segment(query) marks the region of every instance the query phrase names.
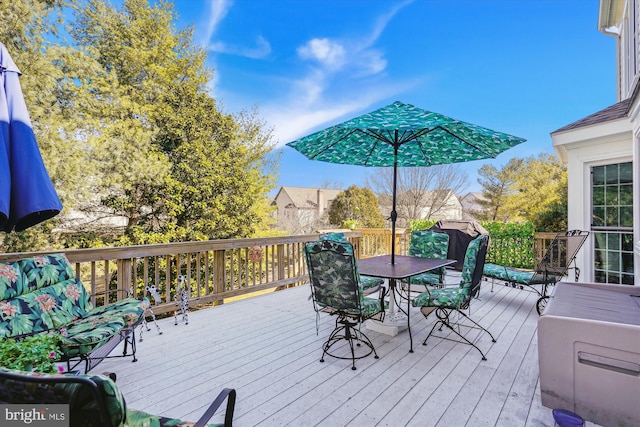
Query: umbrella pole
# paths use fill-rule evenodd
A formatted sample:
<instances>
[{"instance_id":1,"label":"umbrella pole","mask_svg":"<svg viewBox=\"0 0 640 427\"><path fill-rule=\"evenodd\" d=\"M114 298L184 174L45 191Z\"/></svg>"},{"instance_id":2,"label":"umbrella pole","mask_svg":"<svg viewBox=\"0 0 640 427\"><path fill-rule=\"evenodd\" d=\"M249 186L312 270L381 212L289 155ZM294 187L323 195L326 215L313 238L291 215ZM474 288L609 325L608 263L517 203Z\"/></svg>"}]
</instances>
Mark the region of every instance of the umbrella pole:
<instances>
[{"instance_id":1,"label":"umbrella pole","mask_svg":"<svg viewBox=\"0 0 640 427\"><path fill-rule=\"evenodd\" d=\"M392 228L391 255L391 265L395 264L395 240L396 242L395 228L397 216L396 205L397 179L398 156L397 131L396 132L396 141L394 144L394 163L393 178L392 201L392 209L391 214Z\"/></svg>"}]
</instances>

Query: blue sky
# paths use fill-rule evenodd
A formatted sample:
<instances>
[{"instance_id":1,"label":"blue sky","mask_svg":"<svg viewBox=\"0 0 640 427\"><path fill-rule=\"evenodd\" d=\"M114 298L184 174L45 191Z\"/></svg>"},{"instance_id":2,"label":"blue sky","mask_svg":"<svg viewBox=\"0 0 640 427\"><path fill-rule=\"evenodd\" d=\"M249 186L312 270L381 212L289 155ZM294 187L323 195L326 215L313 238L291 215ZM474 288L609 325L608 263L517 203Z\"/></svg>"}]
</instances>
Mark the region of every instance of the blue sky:
<instances>
[{"instance_id":1,"label":"blue sky","mask_svg":"<svg viewBox=\"0 0 640 427\"><path fill-rule=\"evenodd\" d=\"M549 132L615 103L615 40L597 31L598 0L250 0L173 0L179 17L178 26L194 25L195 41L209 52L208 65L215 69L210 89L226 113L257 105L261 116L272 127L279 146L297 138L399 100L432 111L527 139L524 143L489 161L477 161L464 165L470 177L469 191L478 191L477 171L485 162L500 167L514 157L524 157L553 151ZM330 182L345 188L352 184L363 186L367 168L310 161L293 149L283 146L278 186L286 185L314 187Z\"/></svg>"}]
</instances>

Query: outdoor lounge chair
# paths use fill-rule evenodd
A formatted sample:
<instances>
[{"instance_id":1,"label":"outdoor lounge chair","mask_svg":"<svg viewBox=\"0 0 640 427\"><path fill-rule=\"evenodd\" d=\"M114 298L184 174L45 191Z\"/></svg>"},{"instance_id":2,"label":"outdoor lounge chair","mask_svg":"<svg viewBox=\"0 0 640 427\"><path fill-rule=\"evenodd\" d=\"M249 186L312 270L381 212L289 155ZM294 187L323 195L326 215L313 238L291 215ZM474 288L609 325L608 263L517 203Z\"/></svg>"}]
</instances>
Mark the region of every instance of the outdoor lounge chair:
<instances>
[{"instance_id":1,"label":"outdoor lounge chair","mask_svg":"<svg viewBox=\"0 0 640 427\"><path fill-rule=\"evenodd\" d=\"M70 427L80 426L84 427L95 426L111 427L124 426L150 426L165 427L183 425L192 425L196 427L211 425L231 427L236 397L236 390L226 388L221 391L198 421L193 424L179 420L150 414L126 407L125 401L114 380L115 375L69 374L51 374L29 373L0 368L0 404L21 405L5 411L12 411L16 408L33 413L37 411L52 420L64 421L58 411L68 404L67 422ZM226 399L227 401L223 424L206 424ZM39 421L35 420L34 425L52 425Z\"/></svg>"},{"instance_id":2,"label":"outdoor lounge chair","mask_svg":"<svg viewBox=\"0 0 640 427\"><path fill-rule=\"evenodd\" d=\"M361 323L368 319L384 320L385 309L384 294L384 287L380 287L378 298L368 298L364 296L364 292L357 269L356 261L351 243L331 240L321 240L316 242L308 243L303 247L308 268L314 308L317 314L316 323L320 312L324 312L336 316L336 324L334 329L327 340L323 345L323 353L320 361L324 362L325 354L340 359L352 359L352 369L355 370L355 360L363 358L373 353L377 360L378 356L372 343L369 339L360 329ZM336 344L347 341L349 353L344 347ZM369 348L364 351L355 351L362 344Z\"/></svg>"},{"instance_id":3,"label":"outdoor lounge chair","mask_svg":"<svg viewBox=\"0 0 640 427\"><path fill-rule=\"evenodd\" d=\"M427 341L433 334L435 330L442 331L443 326L447 328L461 339L449 339L450 334L438 337L468 344L477 349L482 356L482 360L486 360L486 356L475 343L479 337L470 340L462 330L464 328L486 332L491 338L492 342L497 342L488 330L472 319L463 311L470 309L471 300L478 292L482 282L481 277L474 273L483 267L488 245L489 235L480 235L470 242L467 248L464 259L460 282L457 286L428 289L412 300L413 307L420 307L425 317L435 308L435 312L438 319L425 339L422 345L426 345ZM456 314L460 315L456 320L451 316ZM464 322L469 321L471 325Z\"/></svg>"},{"instance_id":4,"label":"outdoor lounge chair","mask_svg":"<svg viewBox=\"0 0 640 427\"><path fill-rule=\"evenodd\" d=\"M538 293L539 297L536 306L538 314L542 314L549 297L548 288L561 280L567 273L576 256L589 234L588 231L572 230L558 233L548 247L545 254L537 264L534 271L526 271L489 263L484 266L483 273L484 277L492 281L492 292L495 280L505 281L507 285L522 289L527 288ZM575 266L575 281L578 281L579 269Z\"/></svg>"}]
</instances>

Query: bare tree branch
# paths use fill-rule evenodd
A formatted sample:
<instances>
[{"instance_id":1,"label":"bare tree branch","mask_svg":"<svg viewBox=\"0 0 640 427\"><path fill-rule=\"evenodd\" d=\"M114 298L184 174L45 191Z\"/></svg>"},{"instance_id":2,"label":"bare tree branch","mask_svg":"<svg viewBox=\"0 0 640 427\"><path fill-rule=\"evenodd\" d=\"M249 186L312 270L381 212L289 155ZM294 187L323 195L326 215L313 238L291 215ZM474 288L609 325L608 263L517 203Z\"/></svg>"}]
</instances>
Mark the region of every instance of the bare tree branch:
<instances>
[{"instance_id":1,"label":"bare tree branch","mask_svg":"<svg viewBox=\"0 0 640 427\"><path fill-rule=\"evenodd\" d=\"M466 171L459 165L438 165L430 167L398 167L397 184L397 193L396 209L398 213L399 223L406 225L409 220L420 219L429 219L440 216L448 210L448 203L452 195L460 194L466 191L469 179ZM366 174L366 185L377 194L381 204L390 206L393 189L393 168L376 168Z\"/></svg>"}]
</instances>

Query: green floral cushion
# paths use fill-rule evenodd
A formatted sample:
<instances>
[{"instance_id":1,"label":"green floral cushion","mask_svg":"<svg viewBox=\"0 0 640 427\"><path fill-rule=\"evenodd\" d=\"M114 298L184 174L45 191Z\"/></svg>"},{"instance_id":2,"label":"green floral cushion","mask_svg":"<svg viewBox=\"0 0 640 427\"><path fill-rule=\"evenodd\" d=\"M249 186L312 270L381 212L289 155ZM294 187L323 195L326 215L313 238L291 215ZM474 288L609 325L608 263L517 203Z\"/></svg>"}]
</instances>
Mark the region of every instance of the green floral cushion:
<instances>
[{"instance_id":1,"label":"green floral cushion","mask_svg":"<svg viewBox=\"0 0 640 427\"><path fill-rule=\"evenodd\" d=\"M53 297L37 292L35 292L13 298L7 301L0 301L0 337L17 337L28 334L44 332L54 327L49 311L56 305Z\"/></svg>"},{"instance_id":2,"label":"green floral cushion","mask_svg":"<svg viewBox=\"0 0 640 427\"><path fill-rule=\"evenodd\" d=\"M412 301L413 307L444 307L460 309L471 299L471 291L473 284L473 275L477 262L478 254L483 245L487 245L488 236L481 235L469 243L464 258L460 284L456 287L443 288L430 290L423 292Z\"/></svg>"},{"instance_id":3,"label":"green floral cushion","mask_svg":"<svg viewBox=\"0 0 640 427\"><path fill-rule=\"evenodd\" d=\"M105 306L96 307L87 313L87 316L101 316L105 314L112 316L118 316L122 318L128 326L135 325L143 317L146 310L150 305L149 299L145 297L141 299L128 298L111 303Z\"/></svg>"},{"instance_id":4,"label":"green floral cushion","mask_svg":"<svg viewBox=\"0 0 640 427\"><path fill-rule=\"evenodd\" d=\"M0 301L15 297L24 293L23 289L24 285L24 278L18 262L14 262L12 263L0 263Z\"/></svg>"},{"instance_id":5,"label":"green floral cushion","mask_svg":"<svg viewBox=\"0 0 640 427\"><path fill-rule=\"evenodd\" d=\"M182 426L186 427L193 426L194 422L187 422L175 419L149 414L145 412L133 409L127 409L127 413L125 426L130 427L165 427ZM211 427L215 426L216 427L223 426L223 424L206 424Z\"/></svg>"},{"instance_id":6,"label":"green floral cushion","mask_svg":"<svg viewBox=\"0 0 640 427\"><path fill-rule=\"evenodd\" d=\"M319 240L331 240L343 242L347 242L348 241L344 233L342 232L334 232L330 233L326 233L320 236Z\"/></svg>"},{"instance_id":7,"label":"green floral cushion","mask_svg":"<svg viewBox=\"0 0 640 427\"><path fill-rule=\"evenodd\" d=\"M495 264L487 263L483 269L483 275L501 280L527 285L531 283L535 273L531 271L524 271L511 268Z\"/></svg>"},{"instance_id":8,"label":"green floral cushion","mask_svg":"<svg viewBox=\"0 0 640 427\"><path fill-rule=\"evenodd\" d=\"M412 231L409 251L409 255L418 257L442 259L446 259L448 253L449 235L444 233L427 230ZM443 267L432 271L415 276L410 279L411 284L417 284L427 286L438 286L442 284L445 272L445 268ZM406 279L402 283L409 283Z\"/></svg>"},{"instance_id":9,"label":"green floral cushion","mask_svg":"<svg viewBox=\"0 0 640 427\"><path fill-rule=\"evenodd\" d=\"M97 315L78 320L71 324L66 328L61 328L60 331L62 338L61 349L65 358L71 358L90 353L94 349L106 343L112 337L119 333L125 326L125 322L121 316L103 315Z\"/></svg>"},{"instance_id":10,"label":"green floral cushion","mask_svg":"<svg viewBox=\"0 0 640 427\"><path fill-rule=\"evenodd\" d=\"M360 282L364 291L375 288L384 284L384 279L382 278L360 275ZM340 232L335 232L331 233L327 233L320 236L319 240L330 240L342 242L349 242L346 238L344 233Z\"/></svg>"},{"instance_id":11,"label":"green floral cushion","mask_svg":"<svg viewBox=\"0 0 640 427\"><path fill-rule=\"evenodd\" d=\"M52 254L23 259L19 263L23 273L25 282L23 291L29 292L47 286L75 278L75 273L71 265L64 254Z\"/></svg>"},{"instance_id":12,"label":"green floral cushion","mask_svg":"<svg viewBox=\"0 0 640 427\"><path fill-rule=\"evenodd\" d=\"M93 307L90 301L90 297L82 283L77 279L69 279L69 280L49 286L40 290L41 293L50 296L56 304L49 311L54 327L58 328L63 327L78 319L86 316L88 311L92 309Z\"/></svg>"},{"instance_id":13,"label":"green floral cushion","mask_svg":"<svg viewBox=\"0 0 640 427\"><path fill-rule=\"evenodd\" d=\"M364 297L363 287L359 285L357 268L352 245L347 242L341 242L329 240L320 241L306 244L304 249L314 296L314 303L321 308L326 307L348 313L355 317L367 318L381 311L381 302L377 299Z\"/></svg>"},{"instance_id":14,"label":"green floral cushion","mask_svg":"<svg viewBox=\"0 0 640 427\"><path fill-rule=\"evenodd\" d=\"M429 258L446 259L448 254L449 234L426 230L412 231L409 252L409 256L425 257Z\"/></svg>"},{"instance_id":15,"label":"green floral cushion","mask_svg":"<svg viewBox=\"0 0 640 427\"><path fill-rule=\"evenodd\" d=\"M414 284L428 286L440 286L442 283L442 278L441 274L437 273L430 273L429 272L410 277L410 282L413 286ZM409 281L405 279L402 283L408 283Z\"/></svg>"},{"instance_id":16,"label":"green floral cushion","mask_svg":"<svg viewBox=\"0 0 640 427\"><path fill-rule=\"evenodd\" d=\"M425 306L430 307L453 307L457 308L461 307L468 298L469 292L469 288L455 287L435 289L425 292L423 292L412 301L413 307L421 307Z\"/></svg>"},{"instance_id":17,"label":"green floral cushion","mask_svg":"<svg viewBox=\"0 0 640 427\"><path fill-rule=\"evenodd\" d=\"M384 284L384 279L381 278L362 275L360 275L360 282L362 287L365 291L369 289L375 288Z\"/></svg>"}]
</instances>

